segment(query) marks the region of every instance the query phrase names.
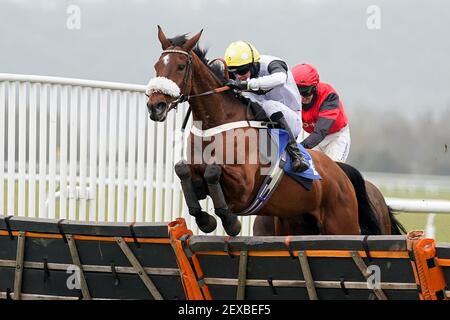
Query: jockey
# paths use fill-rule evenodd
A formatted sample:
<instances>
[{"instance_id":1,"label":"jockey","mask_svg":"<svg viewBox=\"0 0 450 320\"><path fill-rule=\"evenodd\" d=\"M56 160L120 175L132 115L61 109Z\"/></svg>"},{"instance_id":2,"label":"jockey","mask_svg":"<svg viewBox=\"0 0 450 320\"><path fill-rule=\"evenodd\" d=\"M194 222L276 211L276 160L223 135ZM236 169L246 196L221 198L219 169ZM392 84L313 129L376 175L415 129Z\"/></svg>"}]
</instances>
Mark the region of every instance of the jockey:
<instances>
[{"instance_id":1,"label":"jockey","mask_svg":"<svg viewBox=\"0 0 450 320\"><path fill-rule=\"evenodd\" d=\"M287 64L281 59L276 57L265 55L261 55L252 44L242 41L238 41L230 44L225 51L224 58L227 64L231 80L226 85L234 89L241 90L249 90L242 92L242 95L252 101L260 104L270 119L278 124L280 128L286 130L289 135L289 139L287 150L292 160L292 167L294 171L302 172L308 169L309 165L303 157L296 143L296 138L300 134L302 125L299 113L301 109L299 92L296 87L292 74L288 69Z\"/></svg>"},{"instance_id":2,"label":"jockey","mask_svg":"<svg viewBox=\"0 0 450 320\"><path fill-rule=\"evenodd\" d=\"M331 85L321 82L316 68L309 64L298 64L292 70L293 75L302 99L302 117L304 130L311 134L301 142L305 148L322 151L335 161L345 162L349 153L350 143L350 134L349 130L348 119L345 113L343 104L336 91Z\"/></svg>"}]
</instances>

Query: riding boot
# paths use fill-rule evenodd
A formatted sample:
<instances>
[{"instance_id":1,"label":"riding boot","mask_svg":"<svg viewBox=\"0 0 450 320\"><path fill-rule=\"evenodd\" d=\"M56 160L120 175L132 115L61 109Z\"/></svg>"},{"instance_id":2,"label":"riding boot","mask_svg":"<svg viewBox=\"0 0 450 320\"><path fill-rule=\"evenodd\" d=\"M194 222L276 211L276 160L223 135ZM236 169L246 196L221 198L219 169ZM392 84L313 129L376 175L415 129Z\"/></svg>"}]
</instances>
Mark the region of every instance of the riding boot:
<instances>
[{"instance_id":1,"label":"riding boot","mask_svg":"<svg viewBox=\"0 0 450 320\"><path fill-rule=\"evenodd\" d=\"M304 158L299 149L295 138L282 113L283 112L276 112L270 116L271 121L276 122L280 128L285 130L288 132L289 138L287 149L288 152L291 157L292 163L291 165L294 172L302 172L306 171L309 167L309 165Z\"/></svg>"}]
</instances>

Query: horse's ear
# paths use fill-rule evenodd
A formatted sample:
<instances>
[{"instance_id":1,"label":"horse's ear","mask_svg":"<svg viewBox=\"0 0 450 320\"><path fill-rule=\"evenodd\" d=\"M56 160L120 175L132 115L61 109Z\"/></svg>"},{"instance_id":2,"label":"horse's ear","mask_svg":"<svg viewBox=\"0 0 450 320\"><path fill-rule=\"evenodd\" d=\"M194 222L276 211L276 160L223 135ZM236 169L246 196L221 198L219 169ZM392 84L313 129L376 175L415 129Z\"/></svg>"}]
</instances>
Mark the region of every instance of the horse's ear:
<instances>
[{"instance_id":1,"label":"horse's ear","mask_svg":"<svg viewBox=\"0 0 450 320\"><path fill-rule=\"evenodd\" d=\"M195 35L190 39L186 41L184 45L182 47L188 52L192 50L199 40L202 34L203 30L203 28L200 32Z\"/></svg>"},{"instance_id":2,"label":"horse's ear","mask_svg":"<svg viewBox=\"0 0 450 320\"><path fill-rule=\"evenodd\" d=\"M167 39L163 31L162 32L162 28L158 25L158 38L162 46L162 49L165 50L169 47L171 46L171 42Z\"/></svg>"}]
</instances>

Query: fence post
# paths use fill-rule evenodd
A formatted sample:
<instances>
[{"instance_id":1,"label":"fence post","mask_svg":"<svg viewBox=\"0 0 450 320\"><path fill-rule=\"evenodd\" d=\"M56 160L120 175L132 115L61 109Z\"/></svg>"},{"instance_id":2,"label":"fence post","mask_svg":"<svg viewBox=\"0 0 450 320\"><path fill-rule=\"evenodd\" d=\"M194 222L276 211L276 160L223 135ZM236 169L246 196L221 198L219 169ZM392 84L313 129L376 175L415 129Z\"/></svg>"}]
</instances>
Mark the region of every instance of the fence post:
<instances>
[{"instance_id":1,"label":"fence post","mask_svg":"<svg viewBox=\"0 0 450 320\"><path fill-rule=\"evenodd\" d=\"M429 213L427 217L427 225L426 223L425 231L426 237L430 238L434 238L435 236L435 218L436 214L434 213Z\"/></svg>"}]
</instances>

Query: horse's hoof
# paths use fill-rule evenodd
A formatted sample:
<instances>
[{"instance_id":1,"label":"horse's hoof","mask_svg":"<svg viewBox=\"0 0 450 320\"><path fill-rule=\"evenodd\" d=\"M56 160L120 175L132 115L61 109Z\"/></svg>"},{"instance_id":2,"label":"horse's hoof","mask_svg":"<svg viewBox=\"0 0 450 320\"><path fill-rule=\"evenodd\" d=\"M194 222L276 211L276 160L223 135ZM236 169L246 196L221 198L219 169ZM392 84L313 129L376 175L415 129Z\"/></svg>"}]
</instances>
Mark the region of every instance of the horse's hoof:
<instances>
[{"instance_id":1,"label":"horse's hoof","mask_svg":"<svg viewBox=\"0 0 450 320\"><path fill-rule=\"evenodd\" d=\"M217 226L217 222L215 218L205 212L201 212L203 213L200 217L196 218L196 222L200 230L205 233L209 233L213 232L216 228Z\"/></svg>"},{"instance_id":2,"label":"horse's hoof","mask_svg":"<svg viewBox=\"0 0 450 320\"><path fill-rule=\"evenodd\" d=\"M229 236L236 236L240 233L241 229L241 225L240 221L236 217L234 222L229 224L229 225L224 226L224 228L226 232Z\"/></svg>"},{"instance_id":3,"label":"horse's hoof","mask_svg":"<svg viewBox=\"0 0 450 320\"><path fill-rule=\"evenodd\" d=\"M183 181L190 178L191 176L191 171L190 167L186 161L182 160L181 160L177 163L174 165L175 172L180 179L181 180Z\"/></svg>"}]
</instances>

